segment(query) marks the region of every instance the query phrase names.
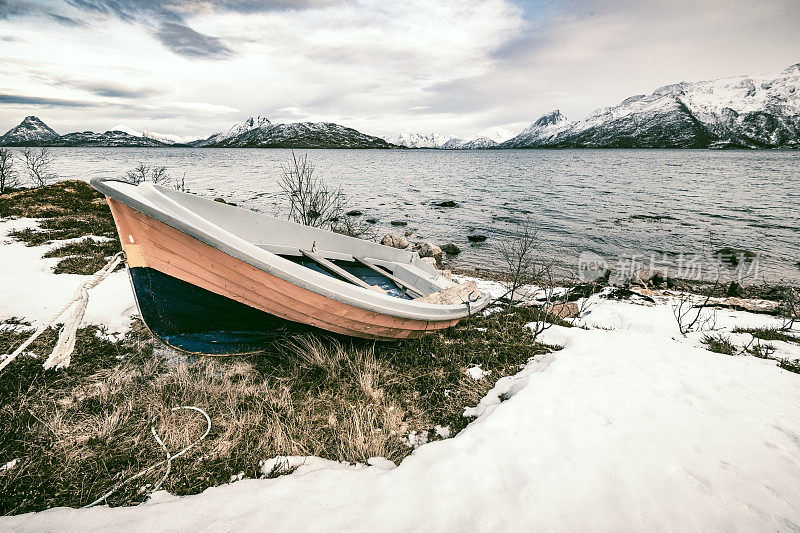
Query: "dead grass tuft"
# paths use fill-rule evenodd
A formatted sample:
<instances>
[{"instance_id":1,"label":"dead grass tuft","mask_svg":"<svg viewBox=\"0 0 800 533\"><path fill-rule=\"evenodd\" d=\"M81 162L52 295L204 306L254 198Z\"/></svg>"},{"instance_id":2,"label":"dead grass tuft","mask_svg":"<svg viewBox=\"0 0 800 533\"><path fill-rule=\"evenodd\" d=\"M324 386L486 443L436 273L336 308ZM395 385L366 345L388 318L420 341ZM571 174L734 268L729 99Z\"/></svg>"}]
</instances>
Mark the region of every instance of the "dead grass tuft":
<instances>
[{"instance_id":1,"label":"dead grass tuft","mask_svg":"<svg viewBox=\"0 0 800 533\"><path fill-rule=\"evenodd\" d=\"M730 338L722 334L714 335L707 335L707 334L702 337L701 342L706 345L708 350L717 353L729 355L733 355L737 353L737 349L730 339Z\"/></svg>"}]
</instances>

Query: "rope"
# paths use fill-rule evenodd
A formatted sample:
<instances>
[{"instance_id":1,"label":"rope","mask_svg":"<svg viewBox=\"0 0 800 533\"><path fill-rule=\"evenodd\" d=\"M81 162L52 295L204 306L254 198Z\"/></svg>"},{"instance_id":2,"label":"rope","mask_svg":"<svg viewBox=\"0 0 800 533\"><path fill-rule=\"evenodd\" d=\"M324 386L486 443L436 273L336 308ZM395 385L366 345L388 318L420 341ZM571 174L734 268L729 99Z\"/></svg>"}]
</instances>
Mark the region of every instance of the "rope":
<instances>
[{"instance_id":1,"label":"rope","mask_svg":"<svg viewBox=\"0 0 800 533\"><path fill-rule=\"evenodd\" d=\"M202 441L210 432L212 425L209 415L202 409L194 406L178 406L170 409L172 412L180 410L193 410L199 412L205 417L207 424L207 428L203 435L186 447L172 456L166 446L155 430L155 422L158 416L154 416L151 425L151 433L166 455L165 459L129 477L116 485L110 490L96 500L81 508L89 508L98 505L121 488L131 482L143 476L158 467L166 463L167 467L165 474L150 492L154 492L160 489L170 473L172 461L186 453Z\"/></svg>"},{"instance_id":2,"label":"rope","mask_svg":"<svg viewBox=\"0 0 800 533\"><path fill-rule=\"evenodd\" d=\"M88 304L88 291L95 287L105 279L116 267L122 260L124 252L119 252L113 256L106 265L78 287L73 296L59 311L43 324L21 345L13 353L3 356L5 357L0 364L0 372L18 356L38 337L77 302L74 310L64 323L55 347L43 366L47 369L54 367L58 369L69 365L72 353L74 350L78 326L83 318Z\"/></svg>"}]
</instances>

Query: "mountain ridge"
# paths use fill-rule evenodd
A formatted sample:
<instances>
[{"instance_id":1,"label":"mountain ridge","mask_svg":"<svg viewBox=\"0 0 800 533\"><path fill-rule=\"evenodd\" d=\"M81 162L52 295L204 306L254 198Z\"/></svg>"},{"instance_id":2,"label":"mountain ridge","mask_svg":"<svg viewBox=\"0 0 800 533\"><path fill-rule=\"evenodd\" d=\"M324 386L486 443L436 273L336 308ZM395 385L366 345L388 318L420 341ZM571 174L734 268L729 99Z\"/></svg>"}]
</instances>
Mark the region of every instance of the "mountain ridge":
<instances>
[{"instance_id":1,"label":"mountain ridge","mask_svg":"<svg viewBox=\"0 0 800 533\"><path fill-rule=\"evenodd\" d=\"M627 97L615 106L597 108L584 119L571 122L558 109L540 117L515 136L505 139L507 130L491 128L475 138L467 139L437 133L423 134L409 132L376 137L342 125L326 122L275 123L260 114L206 138L179 143L179 136L141 132L122 127L102 133L76 132L60 135L32 114L0 137L0 145L85 146L160 146L316 148L399 148L479 149L544 148L800 148L800 62L777 72L753 76L737 76L706 81L673 83L658 88L648 95L640 94Z\"/></svg>"},{"instance_id":2,"label":"mountain ridge","mask_svg":"<svg viewBox=\"0 0 800 533\"><path fill-rule=\"evenodd\" d=\"M540 118L515 137L499 144L499 148L800 148L800 62L776 73L754 76L740 76L697 82L680 82L659 87L649 95L637 95L626 98L616 106L600 108L578 122L569 122L557 110Z\"/></svg>"}]
</instances>

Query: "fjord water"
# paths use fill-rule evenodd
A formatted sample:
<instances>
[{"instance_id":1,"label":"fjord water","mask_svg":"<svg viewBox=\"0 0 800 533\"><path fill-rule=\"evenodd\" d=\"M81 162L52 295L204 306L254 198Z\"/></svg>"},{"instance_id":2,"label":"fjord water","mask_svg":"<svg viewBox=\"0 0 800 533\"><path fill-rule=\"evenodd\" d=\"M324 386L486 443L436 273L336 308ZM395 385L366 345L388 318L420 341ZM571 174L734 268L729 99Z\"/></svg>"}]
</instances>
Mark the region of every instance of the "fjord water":
<instances>
[{"instance_id":1,"label":"fjord water","mask_svg":"<svg viewBox=\"0 0 800 533\"><path fill-rule=\"evenodd\" d=\"M557 259L562 266L576 269L580 252L591 251L606 259L613 271L623 267L620 262L634 260L672 270L679 255L706 254L725 246L761 253L758 275L771 281L800 280L800 151L624 150L486 150L474 151L414 150L295 150L295 154L306 154L316 167L315 174L331 186L340 186L351 200L351 207L376 220L375 233L413 231L411 239L457 244L463 251L451 264L464 268L497 268L497 243L519 230L521 221L528 219L538 231L542 252ZM139 162L166 166L172 178L184 178L187 189L204 197L218 197L274 216L286 212L277 181L293 152L279 149L114 148L58 148L54 170L63 178L121 177ZM471 245L466 236L479 233L489 237L484 244ZM451 199L461 204L458 208L438 208L431 203ZM396 219L408 222L404 228L389 225Z\"/></svg>"}]
</instances>

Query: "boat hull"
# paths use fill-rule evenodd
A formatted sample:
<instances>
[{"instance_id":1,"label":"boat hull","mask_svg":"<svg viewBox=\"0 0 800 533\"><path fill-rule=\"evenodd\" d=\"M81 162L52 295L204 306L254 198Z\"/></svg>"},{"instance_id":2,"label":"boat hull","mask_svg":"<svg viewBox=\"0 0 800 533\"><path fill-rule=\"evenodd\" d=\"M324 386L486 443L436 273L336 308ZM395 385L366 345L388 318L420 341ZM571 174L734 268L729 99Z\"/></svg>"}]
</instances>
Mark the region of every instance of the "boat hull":
<instances>
[{"instance_id":1,"label":"boat hull","mask_svg":"<svg viewBox=\"0 0 800 533\"><path fill-rule=\"evenodd\" d=\"M157 302L161 298L157 286L148 294L144 289L144 280L150 275L135 269L150 269L187 284L184 288L194 287L243 305L261 313L264 326L251 331L266 332L277 326L275 319L342 335L379 340L392 340L418 337L430 331L449 327L457 323L459 318L437 321L412 319L387 315L341 302L294 284L233 257L201 241L113 199L107 197L132 276L134 289L141 308L142 301ZM206 322L205 330L209 335L222 330L215 325L220 313L212 307L220 304L221 300L207 299L204 305L212 306L201 314L204 318L191 326L193 335L203 330L202 324ZM165 338L154 325L153 315L147 316L142 308L143 320L157 336ZM179 309L171 310L167 305L156 305L163 314L184 313ZM277 328L283 331L290 329L284 325ZM136 276L141 278L137 288ZM181 332L171 332L171 337Z\"/></svg>"},{"instance_id":2,"label":"boat hull","mask_svg":"<svg viewBox=\"0 0 800 533\"><path fill-rule=\"evenodd\" d=\"M281 319L236 301L198 287L148 267L134 267L128 269L140 315L150 331L168 345L188 353L216 355L243 354L257 352L276 340L296 334L320 330L305 325Z\"/></svg>"}]
</instances>

